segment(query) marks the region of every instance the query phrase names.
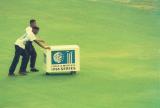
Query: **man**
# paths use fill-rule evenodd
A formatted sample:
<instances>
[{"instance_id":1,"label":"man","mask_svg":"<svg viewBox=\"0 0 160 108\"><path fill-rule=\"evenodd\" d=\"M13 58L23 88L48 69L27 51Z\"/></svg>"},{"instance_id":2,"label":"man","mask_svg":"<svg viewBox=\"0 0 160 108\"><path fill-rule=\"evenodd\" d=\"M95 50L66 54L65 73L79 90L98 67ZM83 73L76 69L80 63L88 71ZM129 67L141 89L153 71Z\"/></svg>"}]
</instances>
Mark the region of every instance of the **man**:
<instances>
[{"instance_id":1,"label":"man","mask_svg":"<svg viewBox=\"0 0 160 108\"><path fill-rule=\"evenodd\" d=\"M26 43L29 41L33 42L31 41L33 41L39 45L41 47L45 49L50 49L50 47L46 46L45 46L42 44L41 43L39 40L36 40L36 36L34 35L38 34L39 30L39 28L37 27L33 27L32 30L32 32L28 33L26 33L21 37L16 40L15 45L15 54L11 65L9 71L8 75L11 76L15 76L14 72L19 61L20 56L22 56L22 60L19 72L20 75L26 75L26 70L28 58L27 52L25 48Z\"/></svg>"},{"instance_id":2,"label":"man","mask_svg":"<svg viewBox=\"0 0 160 108\"><path fill-rule=\"evenodd\" d=\"M27 61L27 65L30 59L30 71L33 72L38 72L39 70L35 68L35 66L37 55L36 51L33 45L32 46L32 41L28 41L25 46L27 51L29 55L29 60ZM28 33L32 32L32 28L37 26L36 21L37 20L31 19L30 22L30 26L26 28L26 32ZM44 42L44 41L39 39L40 42Z\"/></svg>"}]
</instances>

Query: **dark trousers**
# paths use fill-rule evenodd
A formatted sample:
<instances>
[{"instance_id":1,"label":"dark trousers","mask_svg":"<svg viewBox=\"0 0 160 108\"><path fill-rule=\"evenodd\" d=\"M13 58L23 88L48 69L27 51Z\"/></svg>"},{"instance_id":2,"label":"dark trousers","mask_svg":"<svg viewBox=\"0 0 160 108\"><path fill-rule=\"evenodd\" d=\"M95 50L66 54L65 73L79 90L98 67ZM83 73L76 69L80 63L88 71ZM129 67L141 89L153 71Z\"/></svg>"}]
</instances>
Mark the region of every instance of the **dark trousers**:
<instances>
[{"instance_id":1,"label":"dark trousers","mask_svg":"<svg viewBox=\"0 0 160 108\"><path fill-rule=\"evenodd\" d=\"M20 68L20 70L18 71L22 72L26 72L27 63L28 57L25 49L23 49L20 47L16 45L15 46L15 54L11 65L9 69L9 74L13 74L19 61L20 56L22 56L22 60Z\"/></svg>"},{"instance_id":2,"label":"dark trousers","mask_svg":"<svg viewBox=\"0 0 160 108\"><path fill-rule=\"evenodd\" d=\"M27 65L30 59L30 67L31 69L35 68L35 66L37 55L36 51L33 45L32 46L32 42L28 41L30 42L27 42L25 48L26 46L26 50L28 54L28 58L27 63Z\"/></svg>"}]
</instances>

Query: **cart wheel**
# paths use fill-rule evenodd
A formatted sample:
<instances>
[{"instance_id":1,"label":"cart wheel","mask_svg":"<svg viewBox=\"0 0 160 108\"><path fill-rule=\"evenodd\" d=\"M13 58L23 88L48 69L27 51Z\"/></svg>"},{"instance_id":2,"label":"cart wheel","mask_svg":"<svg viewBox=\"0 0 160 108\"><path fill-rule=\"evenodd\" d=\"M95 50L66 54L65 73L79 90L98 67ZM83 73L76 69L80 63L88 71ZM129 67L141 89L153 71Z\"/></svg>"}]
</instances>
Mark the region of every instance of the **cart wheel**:
<instances>
[{"instance_id":1,"label":"cart wheel","mask_svg":"<svg viewBox=\"0 0 160 108\"><path fill-rule=\"evenodd\" d=\"M71 71L71 73L70 71L71 75L76 74L76 71Z\"/></svg>"},{"instance_id":2,"label":"cart wheel","mask_svg":"<svg viewBox=\"0 0 160 108\"><path fill-rule=\"evenodd\" d=\"M46 72L46 75L50 75L50 73Z\"/></svg>"}]
</instances>

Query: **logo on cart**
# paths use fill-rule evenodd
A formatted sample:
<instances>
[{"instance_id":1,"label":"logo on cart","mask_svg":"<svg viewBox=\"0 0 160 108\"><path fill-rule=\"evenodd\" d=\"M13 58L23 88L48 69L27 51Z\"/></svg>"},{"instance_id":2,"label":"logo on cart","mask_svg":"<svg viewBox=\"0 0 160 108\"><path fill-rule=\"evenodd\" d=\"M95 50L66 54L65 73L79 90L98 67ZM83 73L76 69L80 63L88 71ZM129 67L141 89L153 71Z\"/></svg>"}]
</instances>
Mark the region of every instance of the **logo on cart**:
<instances>
[{"instance_id":1,"label":"logo on cart","mask_svg":"<svg viewBox=\"0 0 160 108\"><path fill-rule=\"evenodd\" d=\"M65 51L52 51L52 64L71 64L75 63L75 51L73 50L67 50Z\"/></svg>"},{"instance_id":2,"label":"logo on cart","mask_svg":"<svg viewBox=\"0 0 160 108\"><path fill-rule=\"evenodd\" d=\"M63 60L64 58L64 54L63 56L62 52L56 52L53 57L54 61L57 63L61 63Z\"/></svg>"}]
</instances>

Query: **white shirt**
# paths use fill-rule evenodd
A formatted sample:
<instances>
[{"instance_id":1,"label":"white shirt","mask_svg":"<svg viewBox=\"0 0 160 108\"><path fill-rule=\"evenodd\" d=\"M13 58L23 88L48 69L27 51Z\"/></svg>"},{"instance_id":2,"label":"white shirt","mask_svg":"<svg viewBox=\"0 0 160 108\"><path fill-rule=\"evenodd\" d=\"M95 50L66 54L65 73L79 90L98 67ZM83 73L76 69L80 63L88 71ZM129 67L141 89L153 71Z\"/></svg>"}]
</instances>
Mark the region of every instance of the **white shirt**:
<instances>
[{"instance_id":1,"label":"white shirt","mask_svg":"<svg viewBox=\"0 0 160 108\"><path fill-rule=\"evenodd\" d=\"M26 29L26 33L22 36L16 40L15 45L17 45L22 48L25 49L25 45L27 41L32 41L36 40L36 36L35 35L32 31L32 28L31 27L27 27Z\"/></svg>"},{"instance_id":2,"label":"white shirt","mask_svg":"<svg viewBox=\"0 0 160 108\"><path fill-rule=\"evenodd\" d=\"M32 30L32 29L29 25L26 29L26 33L33 33Z\"/></svg>"}]
</instances>

